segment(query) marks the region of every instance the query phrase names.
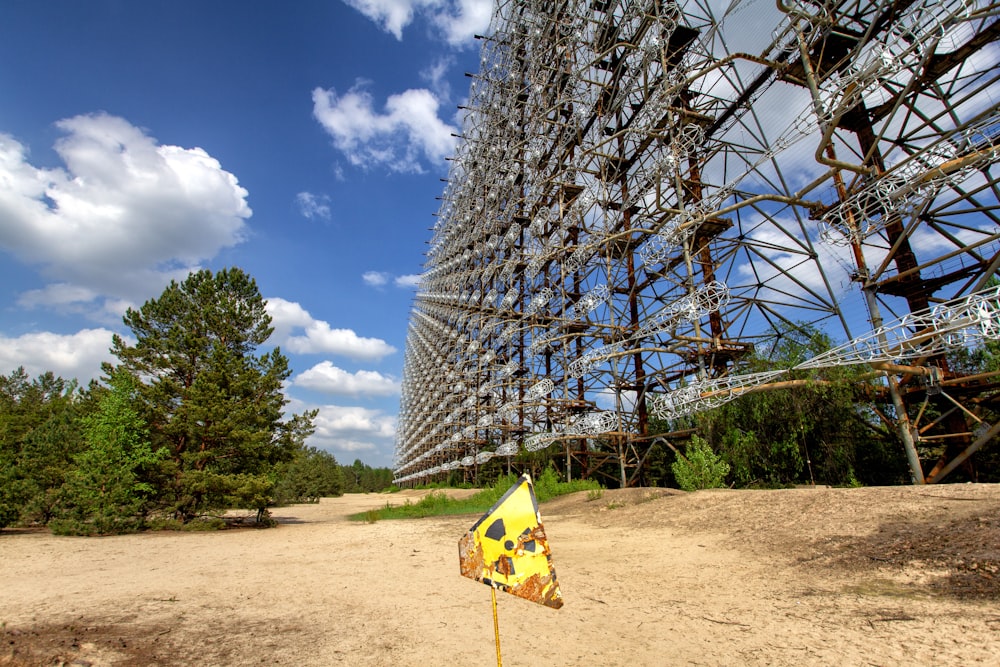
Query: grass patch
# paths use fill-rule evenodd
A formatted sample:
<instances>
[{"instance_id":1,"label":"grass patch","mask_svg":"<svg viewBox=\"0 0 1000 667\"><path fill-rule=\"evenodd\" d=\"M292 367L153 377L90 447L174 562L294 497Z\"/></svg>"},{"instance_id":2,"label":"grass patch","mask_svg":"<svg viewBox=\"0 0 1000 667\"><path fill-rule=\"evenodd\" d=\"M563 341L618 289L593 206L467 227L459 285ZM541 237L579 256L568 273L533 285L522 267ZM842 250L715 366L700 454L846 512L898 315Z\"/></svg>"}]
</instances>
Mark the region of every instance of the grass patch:
<instances>
[{"instance_id":1,"label":"grass patch","mask_svg":"<svg viewBox=\"0 0 1000 667\"><path fill-rule=\"evenodd\" d=\"M385 507L356 514L349 517L353 520L373 523L378 520L420 518L431 516L438 516L472 514L481 514L489 510L518 479L517 475L508 475L499 478L494 484L465 499L451 499L441 490L435 490L414 503L407 500L403 505L393 505L387 502ZM576 480L568 483L560 481L556 472L548 468L534 483L536 497L540 503L562 495L582 491L590 493L597 492L603 488L594 480Z\"/></svg>"}]
</instances>

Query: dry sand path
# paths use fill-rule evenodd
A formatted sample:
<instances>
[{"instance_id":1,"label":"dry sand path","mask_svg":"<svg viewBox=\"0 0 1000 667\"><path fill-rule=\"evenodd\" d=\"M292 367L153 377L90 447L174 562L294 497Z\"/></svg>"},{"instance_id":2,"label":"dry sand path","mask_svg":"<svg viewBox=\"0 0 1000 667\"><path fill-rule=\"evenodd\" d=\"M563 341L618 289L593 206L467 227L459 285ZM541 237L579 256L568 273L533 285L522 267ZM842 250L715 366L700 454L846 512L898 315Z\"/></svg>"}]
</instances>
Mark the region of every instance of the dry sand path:
<instances>
[{"instance_id":1,"label":"dry sand path","mask_svg":"<svg viewBox=\"0 0 1000 667\"><path fill-rule=\"evenodd\" d=\"M580 493L541 506L565 605L557 611L501 594L498 602L504 666L551 665L1000 665L1000 486L956 485L919 488L813 489L682 493L656 489L609 491L595 501ZM445 665L459 667L496 664L489 588L459 576L457 541L477 516L363 523L347 521L350 513L419 497L418 491L390 495L354 495L277 510L280 528L199 533L162 533L100 538L60 538L41 531L3 531L0 536L0 665Z\"/></svg>"}]
</instances>

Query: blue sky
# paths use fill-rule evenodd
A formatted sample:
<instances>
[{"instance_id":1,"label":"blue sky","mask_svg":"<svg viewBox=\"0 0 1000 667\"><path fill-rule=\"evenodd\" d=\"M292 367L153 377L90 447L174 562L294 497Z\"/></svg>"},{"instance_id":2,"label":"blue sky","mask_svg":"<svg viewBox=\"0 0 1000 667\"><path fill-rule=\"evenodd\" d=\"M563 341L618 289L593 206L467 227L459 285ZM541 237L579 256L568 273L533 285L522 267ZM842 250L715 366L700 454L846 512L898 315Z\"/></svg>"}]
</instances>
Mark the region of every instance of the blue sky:
<instances>
[{"instance_id":1,"label":"blue sky","mask_svg":"<svg viewBox=\"0 0 1000 667\"><path fill-rule=\"evenodd\" d=\"M32 376L47 370L84 382L98 376L114 332L129 334L121 319L125 309L158 296L171 278L182 280L191 269L239 266L255 278L275 321L274 341L290 359L294 373L287 391L292 411L318 407L317 432L310 441L348 463L357 458L376 466L391 466L404 346L415 277L419 275L459 125L458 110L480 58L473 34L486 31L492 3L475 0L301 0L294 2L161 0L7 1L0 6L0 374L23 365Z\"/></svg>"}]
</instances>

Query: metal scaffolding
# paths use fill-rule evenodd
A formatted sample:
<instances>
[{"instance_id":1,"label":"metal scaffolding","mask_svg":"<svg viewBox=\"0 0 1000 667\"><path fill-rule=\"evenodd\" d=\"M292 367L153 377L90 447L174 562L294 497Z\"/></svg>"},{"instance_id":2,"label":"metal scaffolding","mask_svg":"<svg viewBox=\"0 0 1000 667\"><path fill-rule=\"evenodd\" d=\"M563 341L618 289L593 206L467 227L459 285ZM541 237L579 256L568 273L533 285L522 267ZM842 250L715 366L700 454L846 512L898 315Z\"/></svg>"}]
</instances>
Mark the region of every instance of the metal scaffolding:
<instances>
[{"instance_id":1,"label":"metal scaffolding","mask_svg":"<svg viewBox=\"0 0 1000 667\"><path fill-rule=\"evenodd\" d=\"M975 0L810 2L618 0L500 0L482 47L479 73L473 76L459 150L454 157L409 325L396 449L396 483L418 483L521 451L557 447L587 475L592 441L599 437L619 465L623 485L632 482L656 433L650 426L779 382L783 373L747 375L745 360L791 327L814 326L847 343L805 367L868 363L882 372L882 389L895 410L888 417L908 453L915 482L926 481L917 447L930 437L940 442L941 458L926 474L927 481L939 480L997 434L982 418L982 397L997 385L995 375L963 377L949 368L942 354L956 345L998 336L998 296L990 281L1000 270L998 159L1000 155L1000 5ZM920 422L927 400L947 403L932 425Z\"/></svg>"}]
</instances>

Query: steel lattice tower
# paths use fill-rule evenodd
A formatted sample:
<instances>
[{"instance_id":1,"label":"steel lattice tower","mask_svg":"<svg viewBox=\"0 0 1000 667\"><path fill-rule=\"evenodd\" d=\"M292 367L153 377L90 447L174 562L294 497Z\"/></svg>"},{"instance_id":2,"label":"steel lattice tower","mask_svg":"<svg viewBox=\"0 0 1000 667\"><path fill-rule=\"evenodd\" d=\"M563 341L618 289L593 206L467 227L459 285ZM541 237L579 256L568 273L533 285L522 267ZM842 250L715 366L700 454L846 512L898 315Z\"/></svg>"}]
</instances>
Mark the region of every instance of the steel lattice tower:
<instances>
[{"instance_id":1,"label":"steel lattice tower","mask_svg":"<svg viewBox=\"0 0 1000 667\"><path fill-rule=\"evenodd\" d=\"M959 377L946 366L943 351L998 335L997 293L989 289L1000 268L997 163L1000 156L1000 25L998 4L968 0L873 2L815 2L615 0L501 0L482 44L480 71L473 78L460 148L454 157L409 326L396 450L396 483L423 482L455 468L545 447L558 447L587 471L588 438L609 442L627 484L651 442L650 414L670 420L779 381L781 373L747 375L742 361L788 327L813 325L848 343L808 365L871 364L883 373L883 390L896 409L890 418L910 457L915 481L925 481L915 448L922 438L941 438L945 453L928 478L939 479L998 433L981 419L981 398L995 385L996 376ZM931 426L907 415L922 402L943 396L955 405Z\"/></svg>"}]
</instances>

